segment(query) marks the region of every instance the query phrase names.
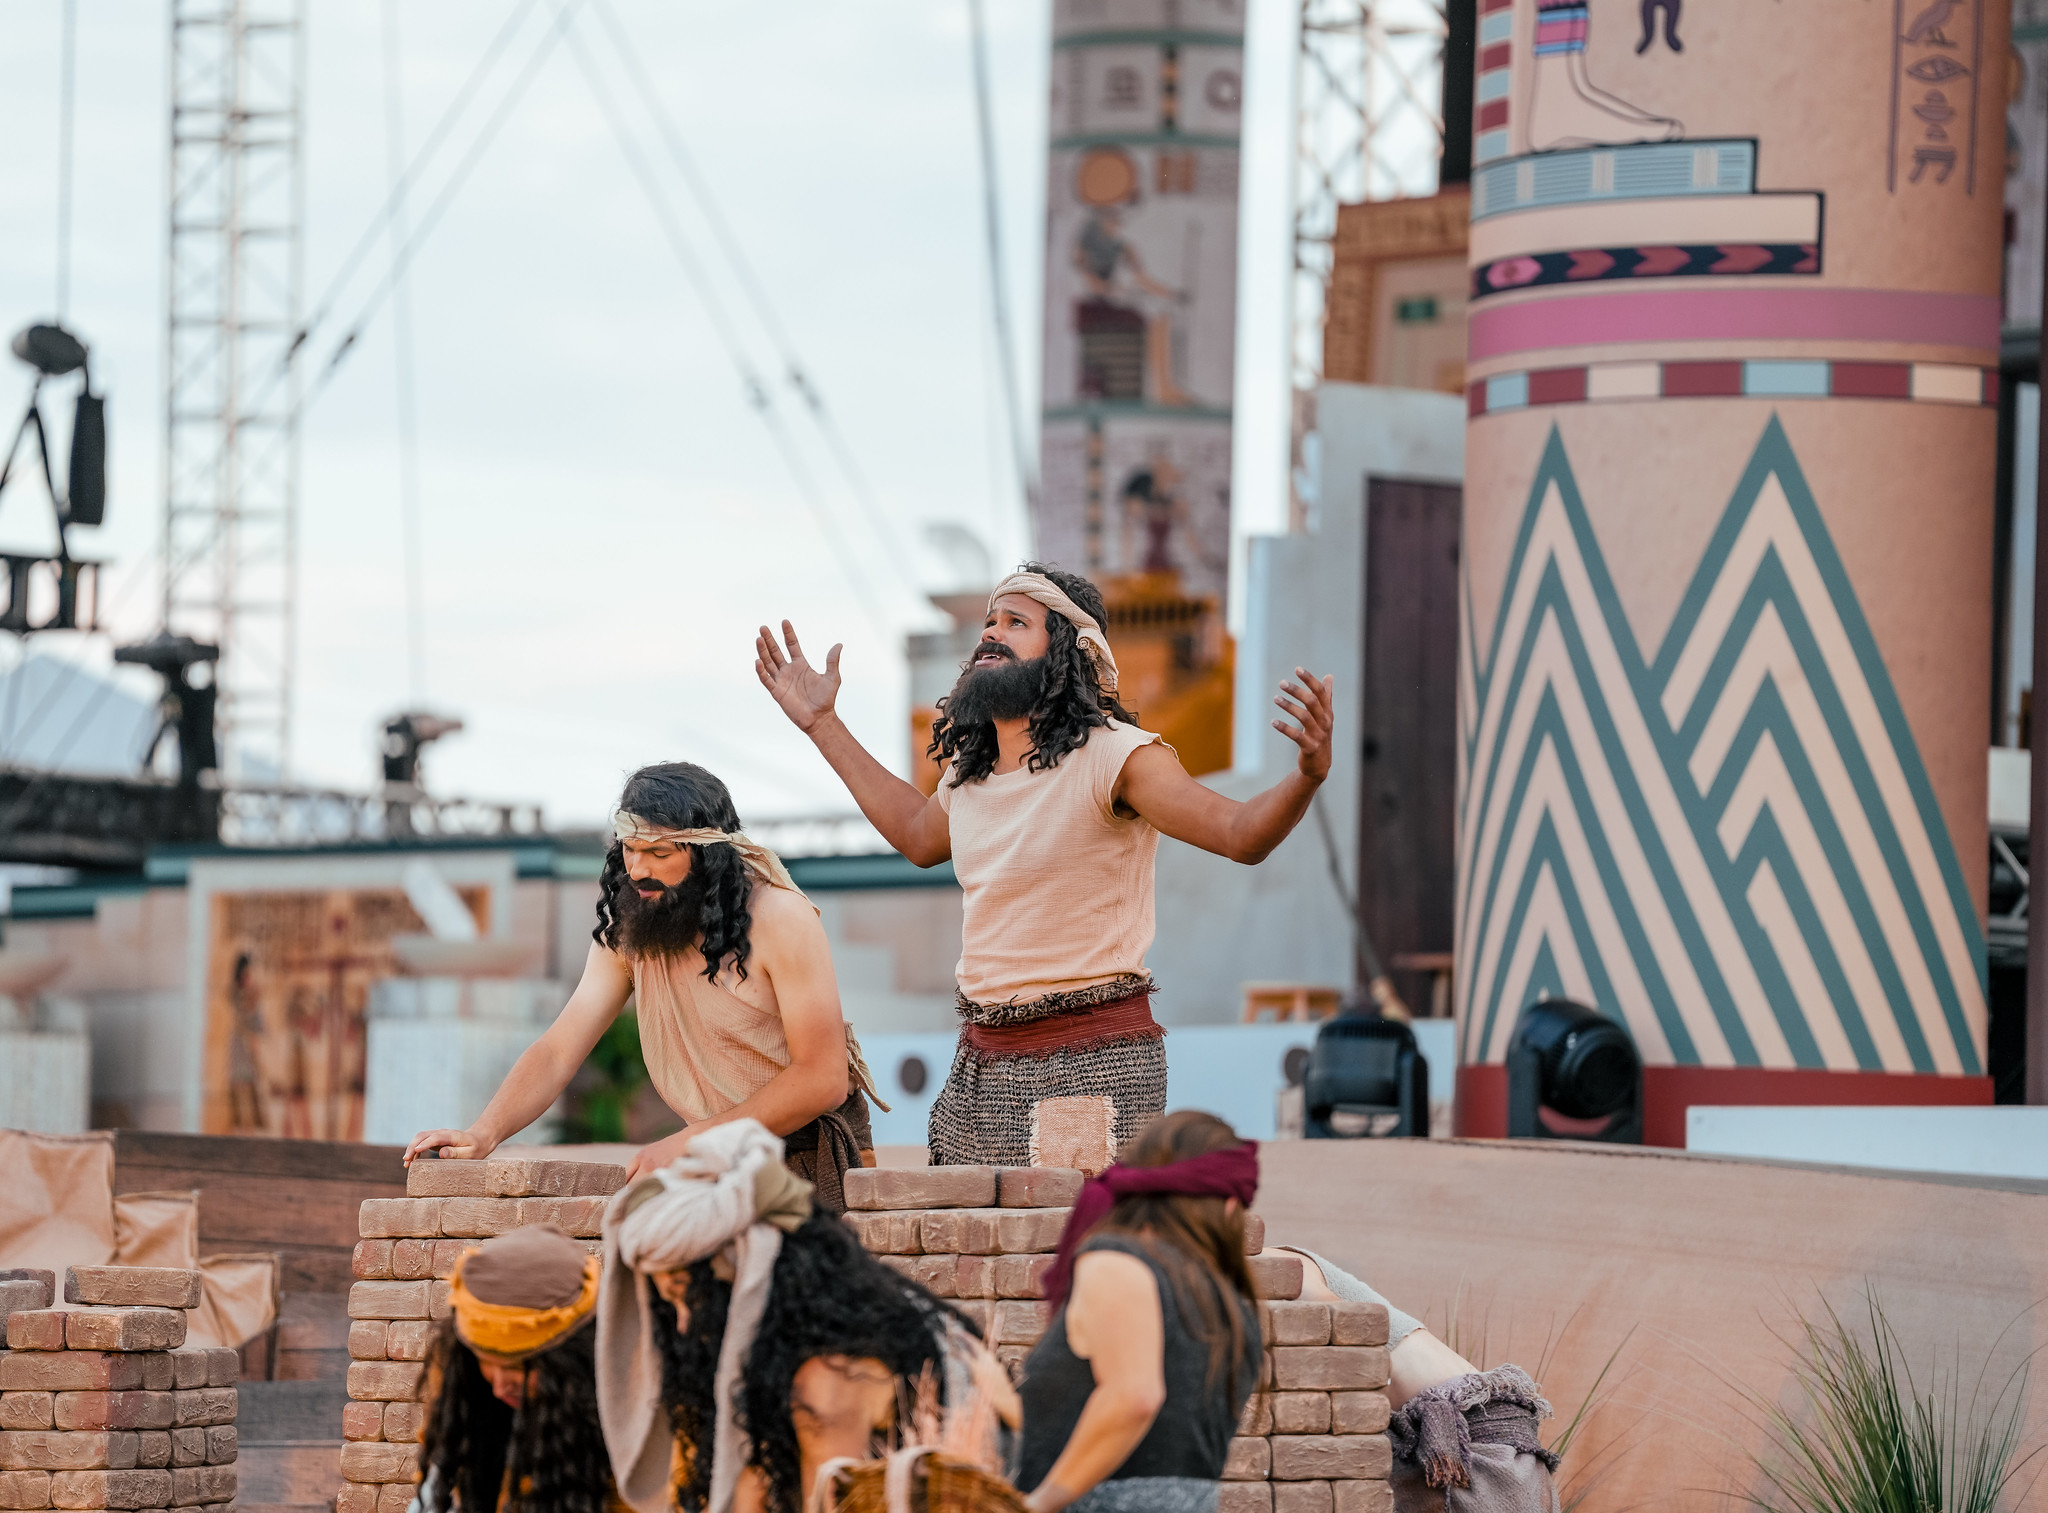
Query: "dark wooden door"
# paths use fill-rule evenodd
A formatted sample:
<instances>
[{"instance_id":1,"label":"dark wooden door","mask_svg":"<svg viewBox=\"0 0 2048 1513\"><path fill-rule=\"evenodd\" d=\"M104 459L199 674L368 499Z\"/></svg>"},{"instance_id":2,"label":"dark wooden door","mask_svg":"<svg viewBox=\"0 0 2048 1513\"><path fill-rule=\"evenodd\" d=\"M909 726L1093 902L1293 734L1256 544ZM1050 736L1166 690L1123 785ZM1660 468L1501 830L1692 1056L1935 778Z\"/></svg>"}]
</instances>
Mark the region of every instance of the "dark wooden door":
<instances>
[{"instance_id":1,"label":"dark wooden door","mask_svg":"<svg viewBox=\"0 0 2048 1513\"><path fill-rule=\"evenodd\" d=\"M1449 952L1452 942L1458 572L1462 490L1457 485L1374 478L1367 480L1364 581L1365 628L1361 758L1359 898L1362 921L1402 995L1416 1014L1429 1013L1431 973L1396 969L1396 956Z\"/></svg>"}]
</instances>

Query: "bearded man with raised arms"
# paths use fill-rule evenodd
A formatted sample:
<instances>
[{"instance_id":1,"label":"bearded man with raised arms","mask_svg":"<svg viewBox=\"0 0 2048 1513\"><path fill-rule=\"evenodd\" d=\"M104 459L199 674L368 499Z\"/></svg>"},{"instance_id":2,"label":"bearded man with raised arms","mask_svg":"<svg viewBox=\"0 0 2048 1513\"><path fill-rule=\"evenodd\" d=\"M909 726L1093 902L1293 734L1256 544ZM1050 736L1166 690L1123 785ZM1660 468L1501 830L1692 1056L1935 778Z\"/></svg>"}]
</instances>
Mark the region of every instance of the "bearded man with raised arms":
<instances>
[{"instance_id":1,"label":"bearded man with raised arms","mask_svg":"<svg viewBox=\"0 0 2048 1513\"><path fill-rule=\"evenodd\" d=\"M1164 1033L1152 1017L1145 955L1154 936L1154 863L1159 833L1248 865L1262 861L1297 825L1331 766L1332 681L1298 668L1274 702L1292 719L1272 722L1300 750L1295 769L1251 801L1235 802L1192 779L1172 751L1117 700L1117 667L1105 634L1103 597L1088 579L1029 562L991 594L982 640L940 709L930 753L949 765L929 799L866 752L835 714L841 646L831 647L822 672L808 665L791 622L782 622L782 642L764 625L757 639L757 674L791 720L809 735L887 842L919 867L952 859L964 893L963 952L957 971L957 1005L963 1024L951 1072L929 1115L932 1164L1028 1165L1032 1108L1045 1098L1087 1095L1111 1099L1119 1145L1165 1107Z\"/></svg>"}]
</instances>

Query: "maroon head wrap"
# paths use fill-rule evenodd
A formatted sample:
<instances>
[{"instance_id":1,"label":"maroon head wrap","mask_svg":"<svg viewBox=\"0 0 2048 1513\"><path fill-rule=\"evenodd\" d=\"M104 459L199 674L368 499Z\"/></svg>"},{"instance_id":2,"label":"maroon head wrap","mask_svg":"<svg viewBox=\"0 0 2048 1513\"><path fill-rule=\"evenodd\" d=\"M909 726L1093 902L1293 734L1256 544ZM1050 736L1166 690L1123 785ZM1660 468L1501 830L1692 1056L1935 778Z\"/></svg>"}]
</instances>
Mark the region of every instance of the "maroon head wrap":
<instances>
[{"instance_id":1,"label":"maroon head wrap","mask_svg":"<svg viewBox=\"0 0 2048 1513\"><path fill-rule=\"evenodd\" d=\"M1055 1310L1064 1304L1070 1291L1076 1252L1086 1235L1109 1213L1118 1199L1128 1195L1216 1196L1236 1199L1248 1209L1256 1196L1259 1174L1256 1141L1247 1141L1240 1146L1154 1167L1135 1167L1118 1164L1086 1182L1073 1207L1044 1284L1047 1304Z\"/></svg>"}]
</instances>

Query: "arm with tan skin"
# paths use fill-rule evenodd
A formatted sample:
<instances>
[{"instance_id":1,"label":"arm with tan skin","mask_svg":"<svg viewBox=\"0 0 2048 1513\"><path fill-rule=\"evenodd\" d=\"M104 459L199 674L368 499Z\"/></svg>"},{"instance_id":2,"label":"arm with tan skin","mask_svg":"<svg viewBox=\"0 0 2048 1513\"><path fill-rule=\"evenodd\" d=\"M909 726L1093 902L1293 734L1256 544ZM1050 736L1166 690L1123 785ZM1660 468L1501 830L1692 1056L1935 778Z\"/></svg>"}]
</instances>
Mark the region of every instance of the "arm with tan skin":
<instances>
[{"instance_id":1,"label":"arm with tan skin","mask_svg":"<svg viewBox=\"0 0 2048 1513\"><path fill-rule=\"evenodd\" d=\"M558 1099L599 1039L621 1011L632 991L631 970L618 954L593 941L579 985L550 1028L522 1054L483 1113L468 1130L436 1129L417 1134L405 1151L405 1164L437 1148L444 1158L481 1160L537 1119Z\"/></svg>"},{"instance_id":2,"label":"arm with tan skin","mask_svg":"<svg viewBox=\"0 0 2048 1513\"><path fill-rule=\"evenodd\" d=\"M789 1065L758 1091L735 1106L641 1149L628 1172L629 1181L676 1159L690 1138L711 1126L753 1117L780 1137L841 1106L848 1094L849 1074L845 1026L825 932L816 910L800 894L766 886L756 889L751 904L749 975L763 978L772 993L790 1055Z\"/></svg>"},{"instance_id":3,"label":"arm with tan skin","mask_svg":"<svg viewBox=\"0 0 2048 1513\"><path fill-rule=\"evenodd\" d=\"M1263 861L1298 824L1330 770L1334 715L1333 680L1296 668L1296 678L1284 681L1274 703L1298 723L1275 719L1271 725L1300 749L1296 767L1268 790L1245 802L1228 799L1189 776L1170 749L1155 743L1133 752L1124 765L1116 790L1117 803L1143 817L1160 832L1207 851L1247 865Z\"/></svg>"},{"instance_id":4,"label":"arm with tan skin","mask_svg":"<svg viewBox=\"0 0 2048 1513\"><path fill-rule=\"evenodd\" d=\"M761 626L757 635L756 675L795 725L810 737L847 788L861 810L893 848L920 867L935 866L951 857L948 816L937 800L888 770L862 746L836 714L836 696L842 681L838 668L842 645L829 648L822 673L807 663L791 621L781 622L786 651L768 626Z\"/></svg>"},{"instance_id":5,"label":"arm with tan skin","mask_svg":"<svg viewBox=\"0 0 2048 1513\"><path fill-rule=\"evenodd\" d=\"M1156 1282L1150 1269L1134 1256L1111 1250L1083 1253L1075 1263L1073 1288L1066 1307L1066 1333L1072 1353L1090 1363L1096 1383L1066 1444L1045 1477L1025 1500L1031 1513L1055 1513L1114 1473L1145 1438L1165 1401L1163 1315Z\"/></svg>"}]
</instances>

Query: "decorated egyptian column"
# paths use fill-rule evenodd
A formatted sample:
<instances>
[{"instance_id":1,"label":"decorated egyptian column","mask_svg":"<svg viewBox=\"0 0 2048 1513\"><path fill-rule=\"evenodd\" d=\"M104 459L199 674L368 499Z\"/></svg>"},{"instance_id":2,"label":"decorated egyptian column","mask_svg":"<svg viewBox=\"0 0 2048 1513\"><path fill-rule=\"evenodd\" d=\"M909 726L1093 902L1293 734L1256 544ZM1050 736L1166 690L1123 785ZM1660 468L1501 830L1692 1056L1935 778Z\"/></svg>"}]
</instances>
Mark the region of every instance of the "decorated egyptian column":
<instances>
[{"instance_id":1,"label":"decorated egyptian column","mask_svg":"<svg viewBox=\"0 0 2048 1513\"><path fill-rule=\"evenodd\" d=\"M1041 480L1036 522L1039 555L1090 576L1169 575L1180 594L1223 598L1228 563L1239 146L1244 8L1241 0L1054 0L1048 197Z\"/></svg>"},{"instance_id":2,"label":"decorated egyptian column","mask_svg":"<svg viewBox=\"0 0 2048 1513\"><path fill-rule=\"evenodd\" d=\"M1475 131L1456 938L1461 1130L1500 1133L1507 1050L1521 1009L1545 995L1587 1002L1627 1026L1645 1061L1648 1140L1681 1144L1686 1103L1984 1101L1986 797L1994 462L2008 18L2003 0L1481 0Z\"/></svg>"}]
</instances>

